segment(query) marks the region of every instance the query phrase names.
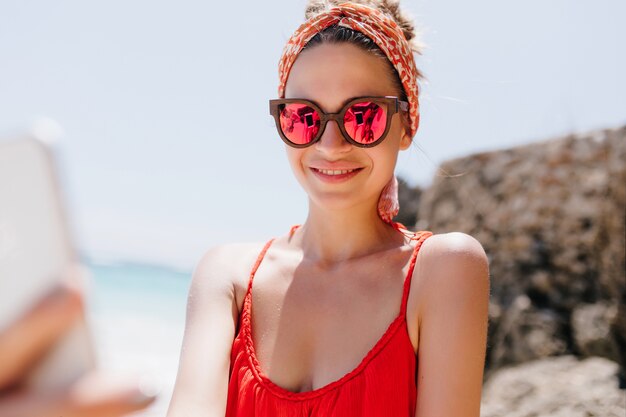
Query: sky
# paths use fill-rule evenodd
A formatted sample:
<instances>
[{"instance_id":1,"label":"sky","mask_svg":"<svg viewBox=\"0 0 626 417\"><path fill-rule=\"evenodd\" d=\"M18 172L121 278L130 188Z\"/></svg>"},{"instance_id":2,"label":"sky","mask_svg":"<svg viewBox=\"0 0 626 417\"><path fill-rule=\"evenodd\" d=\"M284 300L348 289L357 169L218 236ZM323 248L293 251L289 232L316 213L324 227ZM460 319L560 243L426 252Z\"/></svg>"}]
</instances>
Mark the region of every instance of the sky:
<instances>
[{"instance_id":1,"label":"sky","mask_svg":"<svg viewBox=\"0 0 626 417\"><path fill-rule=\"evenodd\" d=\"M226 242L263 241L286 232L307 218L307 197L292 174L266 102L277 95L277 63L286 40L304 20L305 0L218 2L196 1L53 1L34 0L17 2L0 1L0 137L8 138L31 129L40 118L54 119L64 131L55 149L75 243L82 255L95 260L127 260L192 268L208 248ZM626 1L528 0L520 3L497 0L401 0L401 6L413 19L426 46L415 62L428 79L421 84L420 107L421 119L414 146L400 153L396 173L413 185L427 187L438 173L437 166L445 160L484 151L502 149L569 134L626 124L626 60L624 52Z\"/></svg>"}]
</instances>

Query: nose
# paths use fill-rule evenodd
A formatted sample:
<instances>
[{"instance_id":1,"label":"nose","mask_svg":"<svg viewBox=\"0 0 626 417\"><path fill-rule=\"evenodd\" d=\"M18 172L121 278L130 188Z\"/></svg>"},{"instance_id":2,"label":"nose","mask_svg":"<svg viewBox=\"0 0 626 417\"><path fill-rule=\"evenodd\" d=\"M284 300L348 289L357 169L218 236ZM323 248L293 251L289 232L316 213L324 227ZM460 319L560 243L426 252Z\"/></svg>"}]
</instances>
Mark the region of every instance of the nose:
<instances>
[{"instance_id":1,"label":"nose","mask_svg":"<svg viewBox=\"0 0 626 417\"><path fill-rule=\"evenodd\" d=\"M343 136L336 120L329 120L326 125L325 129L320 139L316 144L317 149L322 152L330 154L331 153L341 153L351 151L352 146Z\"/></svg>"}]
</instances>

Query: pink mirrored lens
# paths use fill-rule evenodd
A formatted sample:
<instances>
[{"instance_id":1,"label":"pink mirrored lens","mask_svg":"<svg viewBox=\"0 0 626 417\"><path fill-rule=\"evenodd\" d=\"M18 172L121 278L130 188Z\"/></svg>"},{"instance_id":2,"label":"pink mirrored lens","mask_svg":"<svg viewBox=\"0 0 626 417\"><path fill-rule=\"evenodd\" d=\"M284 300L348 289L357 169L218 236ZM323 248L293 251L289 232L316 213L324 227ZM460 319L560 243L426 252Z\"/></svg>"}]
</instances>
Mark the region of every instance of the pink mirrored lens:
<instances>
[{"instance_id":1,"label":"pink mirrored lens","mask_svg":"<svg viewBox=\"0 0 626 417\"><path fill-rule=\"evenodd\" d=\"M385 131L387 118L385 107L373 102L362 102L353 105L348 109L344 117L344 121L345 129L352 139L360 143L367 144L374 142L379 139Z\"/></svg>"},{"instance_id":2,"label":"pink mirrored lens","mask_svg":"<svg viewBox=\"0 0 626 417\"><path fill-rule=\"evenodd\" d=\"M318 112L306 104L292 103L287 103L279 107L280 113L280 123L282 131L287 138L292 142L296 144L306 144L312 141L318 133L320 126L320 118Z\"/></svg>"}]
</instances>

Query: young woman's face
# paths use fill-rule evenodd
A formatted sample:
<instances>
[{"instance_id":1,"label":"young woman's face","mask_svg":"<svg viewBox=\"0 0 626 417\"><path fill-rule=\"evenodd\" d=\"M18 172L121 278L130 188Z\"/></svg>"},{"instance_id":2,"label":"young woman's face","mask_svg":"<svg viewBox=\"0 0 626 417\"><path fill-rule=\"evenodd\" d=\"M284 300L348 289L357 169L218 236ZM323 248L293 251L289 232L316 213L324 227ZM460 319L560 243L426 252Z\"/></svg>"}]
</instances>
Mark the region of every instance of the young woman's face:
<instances>
[{"instance_id":1,"label":"young woman's face","mask_svg":"<svg viewBox=\"0 0 626 417\"><path fill-rule=\"evenodd\" d=\"M329 121L320 140L307 148L295 148L285 145L291 167L297 179L309 196L316 204L328 208L346 208L369 202L377 202L383 188L393 175L399 150L407 149L410 145L410 139L401 120L401 112L393 115L390 129L382 143L370 148L359 148L345 141L335 121ZM327 113L336 113L348 99L361 96L398 96L383 60L351 44L319 44L301 53L292 66L285 88L285 98L302 98L314 101ZM332 167L337 170L359 168L358 172L345 179L320 174L315 168L327 168Z\"/></svg>"}]
</instances>

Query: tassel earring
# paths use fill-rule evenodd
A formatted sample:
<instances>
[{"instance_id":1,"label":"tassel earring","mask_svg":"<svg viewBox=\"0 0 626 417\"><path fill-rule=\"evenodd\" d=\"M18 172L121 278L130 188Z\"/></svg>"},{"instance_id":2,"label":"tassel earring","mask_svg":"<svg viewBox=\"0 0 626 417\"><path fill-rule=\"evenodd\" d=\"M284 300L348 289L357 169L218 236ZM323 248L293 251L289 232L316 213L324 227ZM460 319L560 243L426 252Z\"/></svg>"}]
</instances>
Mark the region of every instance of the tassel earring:
<instances>
[{"instance_id":1,"label":"tassel earring","mask_svg":"<svg viewBox=\"0 0 626 417\"><path fill-rule=\"evenodd\" d=\"M399 211L398 188L398 182L396 176L392 174L392 177L383 189L379 198L378 205L378 213L382 220L388 223L392 223L392 219L397 215Z\"/></svg>"}]
</instances>

